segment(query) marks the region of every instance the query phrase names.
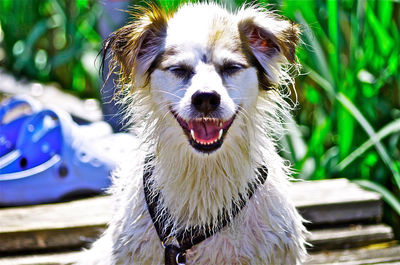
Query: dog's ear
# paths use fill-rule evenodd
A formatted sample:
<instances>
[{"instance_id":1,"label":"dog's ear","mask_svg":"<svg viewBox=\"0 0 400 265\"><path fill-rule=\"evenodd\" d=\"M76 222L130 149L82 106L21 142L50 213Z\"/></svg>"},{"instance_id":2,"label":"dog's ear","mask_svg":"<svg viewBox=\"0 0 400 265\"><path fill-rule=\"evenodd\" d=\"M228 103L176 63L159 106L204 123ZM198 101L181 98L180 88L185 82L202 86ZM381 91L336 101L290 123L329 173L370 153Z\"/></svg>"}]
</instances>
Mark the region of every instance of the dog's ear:
<instances>
[{"instance_id":1,"label":"dog's ear","mask_svg":"<svg viewBox=\"0 0 400 265\"><path fill-rule=\"evenodd\" d=\"M295 63L295 53L300 31L298 25L292 22L282 19L271 12L254 7L242 9L238 14L239 19L238 26L242 41L254 56L265 72L273 83L278 83L280 69L282 63Z\"/></svg>"},{"instance_id":2,"label":"dog's ear","mask_svg":"<svg viewBox=\"0 0 400 265\"><path fill-rule=\"evenodd\" d=\"M104 41L103 48L103 63L105 58L109 52L111 57L110 66L110 73L119 68L120 72L121 82L128 83L136 79L137 75L141 77L147 73L157 56L162 50L167 24L167 14L157 6L151 5L146 8L138 8L132 14L134 18L133 22L123 27L116 31Z\"/></svg>"}]
</instances>

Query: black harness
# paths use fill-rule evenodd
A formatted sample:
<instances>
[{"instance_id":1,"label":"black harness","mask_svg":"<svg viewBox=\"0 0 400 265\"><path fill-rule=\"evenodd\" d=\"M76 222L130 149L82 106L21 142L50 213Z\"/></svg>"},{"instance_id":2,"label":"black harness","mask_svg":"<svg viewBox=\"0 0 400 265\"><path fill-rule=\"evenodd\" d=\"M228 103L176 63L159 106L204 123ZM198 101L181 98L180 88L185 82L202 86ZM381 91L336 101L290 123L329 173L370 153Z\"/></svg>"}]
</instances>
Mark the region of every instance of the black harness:
<instances>
[{"instance_id":1,"label":"black harness","mask_svg":"<svg viewBox=\"0 0 400 265\"><path fill-rule=\"evenodd\" d=\"M143 177L144 193L149 213L157 233L165 250L165 265L182 265L186 264L186 251L216 233L231 222L231 221L245 206L259 186L264 184L267 178L268 171L265 166L261 166L257 169L259 174L257 180L248 184L248 192L246 197L239 193L239 202L237 203L232 202L232 209L230 215L225 209L220 222L215 228L209 225L202 229L195 227L188 228L175 234L175 236L171 238L171 232L173 228L172 224L167 222L171 220L169 212L165 209L162 213L162 215L156 213L158 208L159 210L160 193L153 193L151 177L154 169L154 167L148 164L154 159L154 155L146 156ZM176 239L178 246L172 243L172 239Z\"/></svg>"}]
</instances>

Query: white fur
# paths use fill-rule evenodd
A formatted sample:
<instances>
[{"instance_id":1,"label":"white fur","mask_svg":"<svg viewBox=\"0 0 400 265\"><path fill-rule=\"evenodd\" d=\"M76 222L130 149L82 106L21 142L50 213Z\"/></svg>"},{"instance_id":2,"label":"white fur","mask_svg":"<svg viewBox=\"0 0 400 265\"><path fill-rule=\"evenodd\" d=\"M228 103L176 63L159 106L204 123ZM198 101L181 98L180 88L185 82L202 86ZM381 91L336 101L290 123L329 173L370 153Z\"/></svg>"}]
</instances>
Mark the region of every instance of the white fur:
<instances>
[{"instance_id":1,"label":"white fur","mask_svg":"<svg viewBox=\"0 0 400 265\"><path fill-rule=\"evenodd\" d=\"M228 265L299 264L305 255L305 230L301 218L287 195L288 178L290 171L276 151L276 140L282 133L282 117L289 115L289 106L277 91L260 91L257 70L251 65L230 77L221 77L217 69L224 59L246 61L243 51L233 51L230 40L240 41L237 23L255 16L257 24L264 23L276 25L273 30L278 31L288 23L278 19L266 11L250 7L232 14L213 4L187 4L179 9L168 21L166 36L163 43L165 49L176 47L178 53L164 59L151 74L147 85L121 84L125 90L123 99L127 107L126 114L137 129L141 145L132 149L132 153L115 173L114 182L111 192L115 202L115 212L104 235L87 251L82 253L80 264L96 264L101 265L122 264L153 265L163 264L164 252L148 212L144 197L142 181L144 161L147 154L154 153L156 158L152 163L154 170L152 177L155 183L153 188L162 194L162 203L172 215L170 222L174 227L173 233L190 226L202 227L216 218L223 209L231 209L232 201L238 202L240 193L246 194L248 183L257 179L257 168L261 165L268 167L268 177L264 185L259 187L244 209L232 220L232 224L189 250L187 254L187 264L205 265L210 264ZM220 118L227 121L238 111L220 149L208 154L195 150L189 143L176 119L170 112L171 107L181 118L190 119L193 115L190 105L191 95L197 91L213 91L221 94ZM255 54L271 80L281 84L290 80L286 72L281 70L284 57L281 53L269 58ZM183 82L166 68L182 62L192 66L195 73L189 82ZM215 29L223 32L213 39ZM202 59L204 54L208 57L206 63ZM144 80L143 75L134 78Z\"/></svg>"}]
</instances>

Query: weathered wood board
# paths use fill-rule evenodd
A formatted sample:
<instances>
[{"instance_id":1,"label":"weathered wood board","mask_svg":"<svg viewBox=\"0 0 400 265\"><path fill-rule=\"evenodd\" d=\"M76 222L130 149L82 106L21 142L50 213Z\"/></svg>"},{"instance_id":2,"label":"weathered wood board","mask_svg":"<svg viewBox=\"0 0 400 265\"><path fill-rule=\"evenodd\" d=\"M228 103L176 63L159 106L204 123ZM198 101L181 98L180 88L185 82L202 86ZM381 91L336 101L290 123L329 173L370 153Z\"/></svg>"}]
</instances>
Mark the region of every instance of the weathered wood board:
<instances>
[{"instance_id":1,"label":"weathered wood board","mask_svg":"<svg viewBox=\"0 0 400 265\"><path fill-rule=\"evenodd\" d=\"M0 258L0 265L62 265L68 265L72 264L77 261L79 256L80 252L77 251L75 252L55 253L51 254L47 254L29 255L21 257L10 257Z\"/></svg>"},{"instance_id":2,"label":"weathered wood board","mask_svg":"<svg viewBox=\"0 0 400 265\"><path fill-rule=\"evenodd\" d=\"M308 236L308 242L312 244L313 246L312 250L314 251L318 250L351 248L370 245L381 242L386 242L392 240L394 236L393 232L391 227L384 224L375 224L373 225L352 225L343 227L319 229L317 230L311 230L311 234Z\"/></svg>"},{"instance_id":3,"label":"weathered wood board","mask_svg":"<svg viewBox=\"0 0 400 265\"><path fill-rule=\"evenodd\" d=\"M384 244L382 245L371 246L367 248L351 249L331 251L326 251L318 253L314 253L308 260L304 265L330 264L341 265L353 265L376 264L400 264L400 245L388 246Z\"/></svg>"},{"instance_id":4,"label":"weathered wood board","mask_svg":"<svg viewBox=\"0 0 400 265\"><path fill-rule=\"evenodd\" d=\"M400 246L380 246L378 245L367 248L351 249L331 251L327 251L316 253L312 253L304 264L305 265L357 265L376 264L374 265L382 264L391 265L400 264ZM0 258L0 265L69 265L74 263L78 258L81 253L77 251L71 252L48 254L30 255L22 257L10 257Z\"/></svg>"},{"instance_id":5,"label":"weathered wood board","mask_svg":"<svg viewBox=\"0 0 400 265\"><path fill-rule=\"evenodd\" d=\"M109 197L103 196L93 198L62 203L22 207L6 208L0 210L0 253L14 251L47 249L67 247L79 247L91 241L95 238L103 231L108 220L111 215L111 202Z\"/></svg>"},{"instance_id":6,"label":"weathered wood board","mask_svg":"<svg viewBox=\"0 0 400 265\"><path fill-rule=\"evenodd\" d=\"M111 205L111 198L106 196L92 198L62 203L22 207L6 208L0 209L0 253L31 250L74 248L83 246L94 239L105 227L107 222L112 214ZM323 224L328 219L339 223L349 220L358 220L362 219L373 220L379 220L381 216L380 196L372 192L365 191L344 179L295 183L289 192L298 208L308 213L308 220L319 225ZM394 237L390 227L379 225L377 226L359 226L357 230L346 228L337 228L329 230L320 230L311 235L309 239L318 249L331 249L340 247L345 242L358 245L363 245L382 241ZM370 208L373 201L375 209L361 215L358 212L360 205L367 204ZM340 210L342 208L347 209L349 216L343 216ZM333 212L326 211L334 204ZM325 209L321 211L324 205Z\"/></svg>"},{"instance_id":7,"label":"weathered wood board","mask_svg":"<svg viewBox=\"0 0 400 265\"><path fill-rule=\"evenodd\" d=\"M380 195L374 192L367 191L362 189L354 183L350 183L347 179L335 179L331 180L325 180L309 182L299 182L291 186L290 194L303 217L307 220L311 221L311 225L332 224L361 221L369 221L376 222L380 221L382 214L382 205Z\"/></svg>"}]
</instances>

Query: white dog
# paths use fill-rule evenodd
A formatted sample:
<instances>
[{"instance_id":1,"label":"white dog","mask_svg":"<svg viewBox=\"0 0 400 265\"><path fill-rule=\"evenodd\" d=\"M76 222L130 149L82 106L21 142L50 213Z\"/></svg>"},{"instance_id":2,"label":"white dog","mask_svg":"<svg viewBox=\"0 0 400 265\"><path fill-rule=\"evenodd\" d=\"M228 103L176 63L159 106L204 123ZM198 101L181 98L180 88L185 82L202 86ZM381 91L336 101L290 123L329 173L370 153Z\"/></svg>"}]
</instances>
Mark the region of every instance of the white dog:
<instances>
[{"instance_id":1,"label":"white dog","mask_svg":"<svg viewBox=\"0 0 400 265\"><path fill-rule=\"evenodd\" d=\"M301 217L288 197L287 190L289 170L285 162L277 153L276 141L283 131L282 122L290 107L279 90L284 85L293 84L288 71L295 61L295 49L299 33L298 26L260 7L246 7L234 12L229 12L215 4L185 4L174 12L167 13L154 6L138 9L133 22L115 32L105 43L104 50L112 52L112 69L120 68L120 84L126 106L126 115L135 127L140 128L137 133L142 143L116 174L111 192L115 202L115 212L104 235L88 251L84 252L80 264L126 264L147 265L170 264L222 265L245 264L299 264L306 254L304 236L306 232Z\"/></svg>"}]
</instances>

